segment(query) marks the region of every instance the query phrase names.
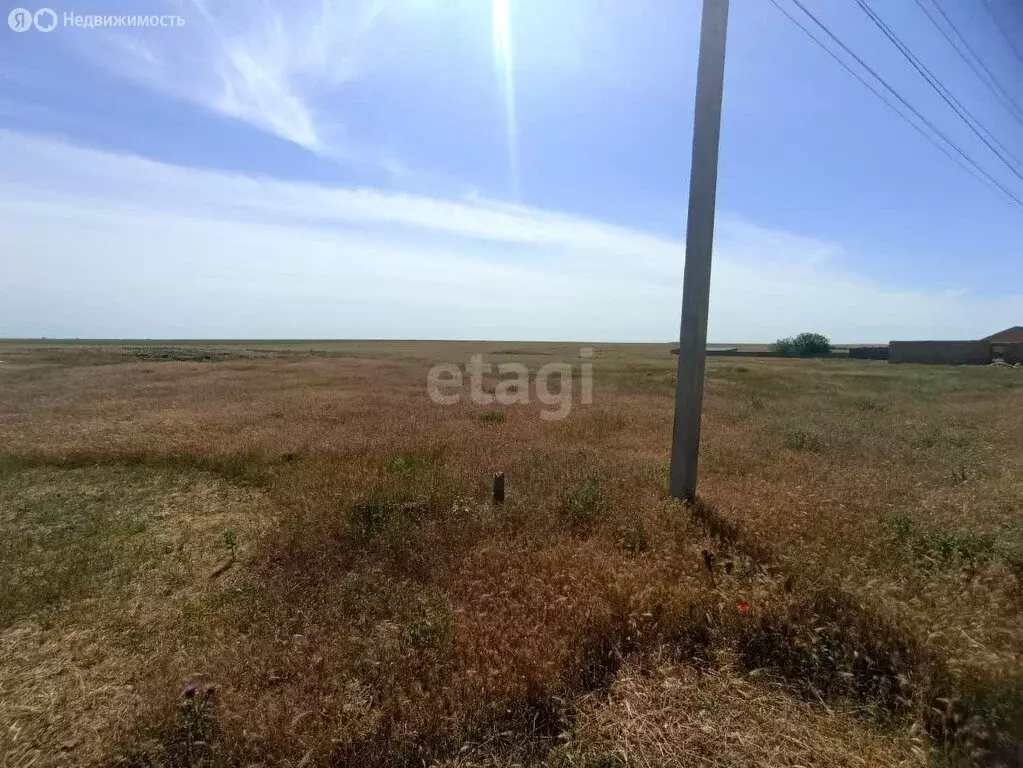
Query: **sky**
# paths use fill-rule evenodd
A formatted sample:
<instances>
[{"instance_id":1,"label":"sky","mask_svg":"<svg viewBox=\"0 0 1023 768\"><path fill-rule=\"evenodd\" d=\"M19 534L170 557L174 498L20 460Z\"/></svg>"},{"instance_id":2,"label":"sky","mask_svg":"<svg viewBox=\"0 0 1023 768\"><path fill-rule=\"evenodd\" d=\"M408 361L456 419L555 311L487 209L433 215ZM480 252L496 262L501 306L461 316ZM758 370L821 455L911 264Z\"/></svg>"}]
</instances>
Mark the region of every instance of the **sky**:
<instances>
[{"instance_id":1,"label":"sky","mask_svg":"<svg viewBox=\"0 0 1023 768\"><path fill-rule=\"evenodd\" d=\"M147 0L79 0L51 7L60 23L51 31L0 29L0 336L108 338L374 338L665 341L678 338L700 13L698 0ZM709 341L764 342L810 329L840 342L874 342L900 338L977 338L1023 322L1023 210L957 166L846 72L766 0L731 0L723 107ZM869 0L874 8L1010 155L1023 157L1023 120L1005 105L1023 97L1023 13L1006 0L937 1L1007 92L997 99L923 14L935 0ZM1023 200L1023 182L948 107L851 0L802 0L829 28L1003 185ZM182 20L166 27L65 25L65 15L133 15L143 12Z\"/></svg>"}]
</instances>

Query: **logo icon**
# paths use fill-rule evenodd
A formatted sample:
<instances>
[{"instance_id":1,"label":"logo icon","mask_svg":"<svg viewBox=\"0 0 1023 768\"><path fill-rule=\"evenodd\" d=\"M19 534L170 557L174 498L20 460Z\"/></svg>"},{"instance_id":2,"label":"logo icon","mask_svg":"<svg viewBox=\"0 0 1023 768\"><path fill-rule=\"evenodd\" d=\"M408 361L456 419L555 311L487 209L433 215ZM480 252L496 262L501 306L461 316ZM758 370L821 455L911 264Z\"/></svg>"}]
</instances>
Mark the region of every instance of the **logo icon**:
<instances>
[{"instance_id":1,"label":"logo icon","mask_svg":"<svg viewBox=\"0 0 1023 768\"><path fill-rule=\"evenodd\" d=\"M33 21L36 28L42 32L51 32L57 25L57 15L51 8L40 8L34 15Z\"/></svg>"},{"instance_id":2,"label":"logo icon","mask_svg":"<svg viewBox=\"0 0 1023 768\"><path fill-rule=\"evenodd\" d=\"M32 13L26 9L22 8L16 8L10 11L8 18L9 27L14 31L19 32L27 31L32 26L33 20Z\"/></svg>"},{"instance_id":3,"label":"logo icon","mask_svg":"<svg viewBox=\"0 0 1023 768\"><path fill-rule=\"evenodd\" d=\"M58 21L56 12L49 8L41 8L34 13L24 8L15 8L8 14L8 25L14 31L23 33L34 26L39 32L51 32L56 28Z\"/></svg>"}]
</instances>

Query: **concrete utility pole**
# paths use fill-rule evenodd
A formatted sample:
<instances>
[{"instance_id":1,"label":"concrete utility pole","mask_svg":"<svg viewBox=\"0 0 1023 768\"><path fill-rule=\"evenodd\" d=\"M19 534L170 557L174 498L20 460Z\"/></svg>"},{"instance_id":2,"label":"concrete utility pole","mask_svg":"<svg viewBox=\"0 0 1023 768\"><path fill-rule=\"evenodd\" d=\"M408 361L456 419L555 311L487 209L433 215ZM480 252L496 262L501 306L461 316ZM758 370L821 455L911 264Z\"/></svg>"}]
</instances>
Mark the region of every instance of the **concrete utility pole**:
<instances>
[{"instance_id":1,"label":"concrete utility pole","mask_svg":"<svg viewBox=\"0 0 1023 768\"><path fill-rule=\"evenodd\" d=\"M704 0L697 80L680 340L669 488L673 498L687 500L695 499L702 408L714 224L728 7L728 0Z\"/></svg>"}]
</instances>

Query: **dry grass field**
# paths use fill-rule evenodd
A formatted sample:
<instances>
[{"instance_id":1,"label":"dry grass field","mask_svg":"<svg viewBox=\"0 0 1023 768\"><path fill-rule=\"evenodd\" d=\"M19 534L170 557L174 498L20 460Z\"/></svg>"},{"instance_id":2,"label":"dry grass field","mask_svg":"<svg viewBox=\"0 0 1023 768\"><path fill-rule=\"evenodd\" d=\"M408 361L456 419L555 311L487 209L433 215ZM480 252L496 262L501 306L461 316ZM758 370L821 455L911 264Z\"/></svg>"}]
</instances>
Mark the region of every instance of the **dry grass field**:
<instances>
[{"instance_id":1,"label":"dry grass field","mask_svg":"<svg viewBox=\"0 0 1023 768\"><path fill-rule=\"evenodd\" d=\"M580 345L504 343L31 344L0 343L0 761L4 768L59 766L394 766L611 768L621 766L883 766L1020 765L1023 711L1023 371L928 367L842 360L710 359L708 365L700 502L690 507L668 501L666 487L675 359L664 345L596 345L594 399L562 420L541 420L541 402L511 406L437 405L426 394L427 371L438 360L463 365L478 351L487 362L580 363ZM507 476L508 500L492 504L489 483L498 470Z\"/></svg>"}]
</instances>

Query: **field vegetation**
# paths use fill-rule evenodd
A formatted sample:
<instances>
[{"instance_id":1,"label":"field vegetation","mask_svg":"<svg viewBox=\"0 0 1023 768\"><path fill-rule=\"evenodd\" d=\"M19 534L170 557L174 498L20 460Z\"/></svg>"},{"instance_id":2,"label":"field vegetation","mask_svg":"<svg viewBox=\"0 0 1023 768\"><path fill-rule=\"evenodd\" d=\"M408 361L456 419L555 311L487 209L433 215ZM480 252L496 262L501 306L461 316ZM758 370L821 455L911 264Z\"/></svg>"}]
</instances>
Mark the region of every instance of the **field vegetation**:
<instances>
[{"instance_id":1,"label":"field vegetation","mask_svg":"<svg viewBox=\"0 0 1023 768\"><path fill-rule=\"evenodd\" d=\"M811 332L803 332L794 337L779 338L772 346L772 351L777 355L783 357L826 357L832 352L832 346L830 340L822 334Z\"/></svg>"},{"instance_id":2,"label":"field vegetation","mask_svg":"<svg viewBox=\"0 0 1023 768\"><path fill-rule=\"evenodd\" d=\"M565 420L540 420L542 404L484 405L436 405L426 394L427 371L436 361L465 365L472 354L537 367L556 360L580 366L579 344L386 342L42 344L0 343L0 762L4 766L392 766L609 768L619 766L880 766L1019 765L1023 722L1023 374L1015 369L928 367L845 360L709 359L699 503L687 506L667 499L666 480L676 359L665 345L595 345L593 405L576 405ZM507 501L491 502L491 477L505 472Z\"/></svg>"}]
</instances>

